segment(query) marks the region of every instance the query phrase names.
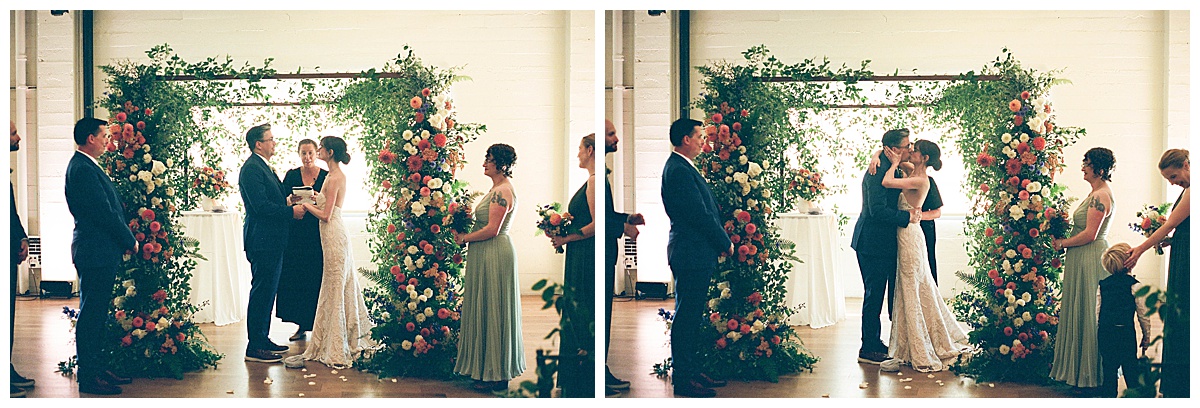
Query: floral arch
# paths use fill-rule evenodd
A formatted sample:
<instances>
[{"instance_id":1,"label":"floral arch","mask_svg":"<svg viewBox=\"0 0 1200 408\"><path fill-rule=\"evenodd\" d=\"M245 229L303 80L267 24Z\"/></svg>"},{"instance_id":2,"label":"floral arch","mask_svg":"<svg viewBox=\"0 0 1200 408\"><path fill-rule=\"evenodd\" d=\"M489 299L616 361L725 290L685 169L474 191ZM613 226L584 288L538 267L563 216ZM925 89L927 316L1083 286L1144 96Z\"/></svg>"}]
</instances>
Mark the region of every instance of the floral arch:
<instances>
[{"instance_id":1,"label":"floral arch","mask_svg":"<svg viewBox=\"0 0 1200 408\"><path fill-rule=\"evenodd\" d=\"M784 306L785 286L794 244L780 238L774 223L778 213L792 210L797 197L814 200L839 189L799 191L794 186L814 182L812 171L820 160L849 160L862 165L875 146L858 146L812 124L819 116L853 112L890 127L948 126L956 131L950 138L967 164L967 179L962 182L976 193L965 224L971 272L957 275L971 286L951 302L959 318L971 325L970 340L978 349L954 366L959 372L985 379L1033 382L1047 382L1056 330L1058 303L1055 292L1061 271L1061 255L1050 246L1051 237L1067 233L1067 202L1053 177L1062 168L1061 151L1085 133L1083 129L1057 127L1047 96L1051 87L1065 81L1024 68L1008 53L975 72L951 76L909 76L920 83L902 82L886 94L892 105L872 105L862 85L866 81L903 81L903 76L875 76L864 61L858 68L832 67L827 59L788 65L774 58L763 45L744 51L744 64L719 63L700 67L704 91L691 107L704 111L712 155L702 155L698 162L723 210L726 228L739 252L721 260L709 296L710 368L733 378L775 380L779 375L812 368L816 361L784 319L794 311Z\"/></svg>"},{"instance_id":2,"label":"floral arch","mask_svg":"<svg viewBox=\"0 0 1200 408\"><path fill-rule=\"evenodd\" d=\"M449 86L467 77L423 64L408 46L382 69L353 74L280 74L270 67L270 58L261 66L235 67L229 57L188 64L163 44L146 52L151 62L142 64L125 61L102 67L109 90L95 104L108 110L114 137L108 153L101 158L126 206L129 226L141 244L141 254L127 254L114 287L114 301L105 342L113 363L124 375L183 378L183 373L215 366L222 357L210 346L190 316L203 305L191 305L189 280L196 265L198 242L186 236L177 223L181 210L195 208L201 190L195 187L196 168L229 168L241 163L219 163L221 150L245 146L241 136L213 124L218 115L242 107L292 107L275 113L274 121L305 127L344 123L365 153L370 171L366 187L376 202L367 222L374 269L360 268L360 272L376 285L363 290L375 327L371 334L383 347L363 355L358 365L382 376L450 377L457 352L463 249L454 243L452 230L470 228L470 192L454 175L463 164L462 147L487 129L481 124L457 123ZM286 91L292 102L274 102L264 80L295 79ZM64 373L73 369L73 359L61 364ZM198 164L189 150L201 151Z\"/></svg>"}]
</instances>

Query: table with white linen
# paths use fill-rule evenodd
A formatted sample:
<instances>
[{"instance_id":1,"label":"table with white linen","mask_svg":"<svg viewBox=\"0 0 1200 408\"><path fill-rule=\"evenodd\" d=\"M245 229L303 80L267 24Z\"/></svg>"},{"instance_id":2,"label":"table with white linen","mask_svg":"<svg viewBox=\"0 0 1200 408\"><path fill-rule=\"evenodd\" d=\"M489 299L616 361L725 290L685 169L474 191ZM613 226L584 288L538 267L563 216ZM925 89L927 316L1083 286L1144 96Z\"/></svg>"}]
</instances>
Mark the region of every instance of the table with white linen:
<instances>
[{"instance_id":1,"label":"table with white linen","mask_svg":"<svg viewBox=\"0 0 1200 408\"><path fill-rule=\"evenodd\" d=\"M787 320L790 325L808 325L814 329L832 325L845 318L846 313L844 290L838 270L838 259L836 255L838 232L836 216L832 214L812 215L808 214L784 213L776 221L781 237L795 243L795 255L802 263L793 262L786 286L787 292L786 305L793 308L802 304L805 306Z\"/></svg>"},{"instance_id":2,"label":"table with white linen","mask_svg":"<svg viewBox=\"0 0 1200 408\"><path fill-rule=\"evenodd\" d=\"M180 220L187 236L200 241L199 252L206 260L198 260L190 281L191 291L190 302L198 306L208 301L193 317L195 323L214 323L219 326L239 322L245 318L249 295L251 275L250 266L243 249L243 231L240 213L226 212L183 211Z\"/></svg>"}]
</instances>

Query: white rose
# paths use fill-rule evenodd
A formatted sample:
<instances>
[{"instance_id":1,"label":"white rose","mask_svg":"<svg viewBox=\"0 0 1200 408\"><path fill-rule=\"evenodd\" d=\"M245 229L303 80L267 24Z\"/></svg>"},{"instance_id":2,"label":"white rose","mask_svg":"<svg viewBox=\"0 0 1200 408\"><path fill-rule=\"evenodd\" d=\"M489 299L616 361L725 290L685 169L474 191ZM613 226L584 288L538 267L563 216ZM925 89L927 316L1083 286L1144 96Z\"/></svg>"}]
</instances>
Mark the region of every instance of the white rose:
<instances>
[{"instance_id":1,"label":"white rose","mask_svg":"<svg viewBox=\"0 0 1200 408\"><path fill-rule=\"evenodd\" d=\"M1021 318L1026 321L1030 321L1034 319L1032 317L1030 313L1030 312L1027 311L1022 314Z\"/></svg>"},{"instance_id":2,"label":"white rose","mask_svg":"<svg viewBox=\"0 0 1200 408\"><path fill-rule=\"evenodd\" d=\"M751 180L749 183L750 186L756 188L759 186L760 182L757 180Z\"/></svg>"},{"instance_id":3,"label":"white rose","mask_svg":"<svg viewBox=\"0 0 1200 408\"><path fill-rule=\"evenodd\" d=\"M420 257L414 262L417 268L424 268L425 263L426 261L424 257Z\"/></svg>"},{"instance_id":4,"label":"white rose","mask_svg":"<svg viewBox=\"0 0 1200 408\"><path fill-rule=\"evenodd\" d=\"M430 180L431 181L428 183L428 187L432 190L439 189L443 186L443 181L439 178L435 178Z\"/></svg>"},{"instance_id":5,"label":"white rose","mask_svg":"<svg viewBox=\"0 0 1200 408\"><path fill-rule=\"evenodd\" d=\"M416 286L411 284L406 286L406 291L409 292L414 292L416 291L415 287Z\"/></svg>"},{"instance_id":6,"label":"white rose","mask_svg":"<svg viewBox=\"0 0 1200 408\"><path fill-rule=\"evenodd\" d=\"M1028 142L1030 138L1028 134L1026 134L1024 133L1020 135L1020 142L1022 143L1026 143Z\"/></svg>"},{"instance_id":7,"label":"white rose","mask_svg":"<svg viewBox=\"0 0 1200 408\"><path fill-rule=\"evenodd\" d=\"M444 183L442 190L445 194L449 194L453 191L453 187L452 184L448 183ZM449 171L448 164L447 167L444 171Z\"/></svg>"},{"instance_id":8,"label":"white rose","mask_svg":"<svg viewBox=\"0 0 1200 408\"><path fill-rule=\"evenodd\" d=\"M1009 143L1009 147L1016 149L1019 145L1019 141L1017 140L1013 140L1013 141Z\"/></svg>"},{"instance_id":9,"label":"white rose","mask_svg":"<svg viewBox=\"0 0 1200 408\"><path fill-rule=\"evenodd\" d=\"M161 199L157 197L153 197L151 200L152 206L158 207L160 204L162 200Z\"/></svg>"},{"instance_id":10,"label":"white rose","mask_svg":"<svg viewBox=\"0 0 1200 408\"><path fill-rule=\"evenodd\" d=\"M409 301L406 306L408 310L413 311L414 311L417 309L417 305L415 301Z\"/></svg>"},{"instance_id":11,"label":"white rose","mask_svg":"<svg viewBox=\"0 0 1200 408\"><path fill-rule=\"evenodd\" d=\"M427 307L424 311L424 315L427 317L431 317L434 315L434 311L430 308Z\"/></svg>"},{"instance_id":12,"label":"white rose","mask_svg":"<svg viewBox=\"0 0 1200 408\"><path fill-rule=\"evenodd\" d=\"M423 293L427 298L429 297L433 297L433 290L430 288L426 288L423 292Z\"/></svg>"},{"instance_id":13,"label":"white rose","mask_svg":"<svg viewBox=\"0 0 1200 408\"><path fill-rule=\"evenodd\" d=\"M426 211L426 209L424 205L419 202L414 202L411 210L414 215L423 215Z\"/></svg>"},{"instance_id":14,"label":"white rose","mask_svg":"<svg viewBox=\"0 0 1200 408\"><path fill-rule=\"evenodd\" d=\"M748 199L747 201L747 205L752 208L756 206L757 204L757 200L753 199Z\"/></svg>"},{"instance_id":15,"label":"white rose","mask_svg":"<svg viewBox=\"0 0 1200 408\"><path fill-rule=\"evenodd\" d=\"M1013 205L1015 206L1010 207L1010 215L1015 221L1023 217L1024 217L1024 209L1017 205Z\"/></svg>"},{"instance_id":16,"label":"white rose","mask_svg":"<svg viewBox=\"0 0 1200 408\"><path fill-rule=\"evenodd\" d=\"M1002 150L1003 154L1004 154L1009 158L1013 158L1016 156L1016 152L1010 147L1009 146L1005 146Z\"/></svg>"},{"instance_id":17,"label":"white rose","mask_svg":"<svg viewBox=\"0 0 1200 408\"><path fill-rule=\"evenodd\" d=\"M1012 344L1013 344L1014 347L1022 344L1022 342L1018 339L1014 339Z\"/></svg>"},{"instance_id":18,"label":"white rose","mask_svg":"<svg viewBox=\"0 0 1200 408\"><path fill-rule=\"evenodd\" d=\"M980 316L979 320L980 324L987 324L988 322L988 320L986 316Z\"/></svg>"},{"instance_id":19,"label":"white rose","mask_svg":"<svg viewBox=\"0 0 1200 408\"><path fill-rule=\"evenodd\" d=\"M148 164L152 162L152 158L150 154L145 154L144 153L143 158L144 163ZM146 146L148 151L148 147L150 146Z\"/></svg>"},{"instance_id":20,"label":"white rose","mask_svg":"<svg viewBox=\"0 0 1200 408\"><path fill-rule=\"evenodd\" d=\"M1003 133L1005 134L1002 134L1001 139L1002 143L1007 144L1011 142L1013 138L1011 134L1007 133Z\"/></svg>"},{"instance_id":21,"label":"white rose","mask_svg":"<svg viewBox=\"0 0 1200 408\"><path fill-rule=\"evenodd\" d=\"M415 254L419 252L419 250L415 245L411 245L407 248L407 252L410 254Z\"/></svg>"},{"instance_id":22,"label":"white rose","mask_svg":"<svg viewBox=\"0 0 1200 408\"><path fill-rule=\"evenodd\" d=\"M135 296L137 292L135 287L128 287L125 292L127 297L131 297Z\"/></svg>"},{"instance_id":23,"label":"white rose","mask_svg":"<svg viewBox=\"0 0 1200 408\"><path fill-rule=\"evenodd\" d=\"M1051 194L1051 190L1049 186L1042 186L1041 193L1041 195L1045 196L1049 196Z\"/></svg>"},{"instance_id":24,"label":"white rose","mask_svg":"<svg viewBox=\"0 0 1200 408\"><path fill-rule=\"evenodd\" d=\"M735 180L739 183L745 183L748 181L748 177L749 177L746 173L738 172L733 174L733 179Z\"/></svg>"},{"instance_id":25,"label":"white rose","mask_svg":"<svg viewBox=\"0 0 1200 408\"><path fill-rule=\"evenodd\" d=\"M743 184L742 187L741 195L744 196L749 194L751 190L751 189L750 185Z\"/></svg>"},{"instance_id":26,"label":"white rose","mask_svg":"<svg viewBox=\"0 0 1200 408\"><path fill-rule=\"evenodd\" d=\"M727 174L731 174L735 172L734 171L733 167L729 166L727 166L726 165L725 170Z\"/></svg>"},{"instance_id":27,"label":"white rose","mask_svg":"<svg viewBox=\"0 0 1200 408\"><path fill-rule=\"evenodd\" d=\"M1026 292L1022 294L1021 298L1027 302L1031 300L1032 298L1029 292Z\"/></svg>"},{"instance_id":28,"label":"white rose","mask_svg":"<svg viewBox=\"0 0 1200 408\"><path fill-rule=\"evenodd\" d=\"M770 198L771 194L771 191L769 190L765 190L767 191L763 191L762 194L763 198Z\"/></svg>"},{"instance_id":29,"label":"white rose","mask_svg":"<svg viewBox=\"0 0 1200 408\"><path fill-rule=\"evenodd\" d=\"M166 164L167 167L173 167L173 159L167 159Z\"/></svg>"},{"instance_id":30,"label":"white rose","mask_svg":"<svg viewBox=\"0 0 1200 408\"><path fill-rule=\"evenodd\" d=\"M1006 301L1008 304L1012 304L1016 303L1017 300L1016 297L1010 294L1006 296Z\"/></svg>"},{"instance_id":31,"label":"white rose","mask_svg":"<svg viewBox=\"0 0 1200 408\"><path fill-rule=\"evenodd\" d=\"M152 167L152 171L155 175L159 175L164 173L167 169L165 164L159 161L153 161Z\"/></svg>"},{"instance_id":32,"label":"white rose","mask_svg":"<svg viewBox=\"0 0 1200 408\"><path fill-rule=\"evenodd\" d=\"M751 162L749 164L749 168L747 172L751 177L755 177L762 173L763 169L759 164Z\"/></svg>"},{"instance_id":33,"label":"white rose","mask_svg":"<svg viewBox=\"0 0 1200 408\"><path fill-rule=\"evenodd\" d=\"M1010 249L1005 252L1006 257L1011 258L1013 258L1017 256L1016 251L1012 249Z\"/></svg>"},{"instance_id":34,"label":"white rose","mask_svg":"<svg viewBox=\"0 0 1200 408\"><path fill-rule=\"evenodd\" d=\"M384 311L381 315L381 320L385 321L390 320L391 315L389 314L391 313Z\"/></svg>"},{"instance_id":35,"label":"white rose","mask_svg":"<svg viewBox=\"0 0 1200 408\"><path fill-rule=\"evenodd\" d=\"M414 301L418 300L419 294L415 292L408 292L409 301L410 300Z\"/></svg>"},{"instance_id":36,"label":"white rose","mask_svg":"<svg viewBox=\"0 0 1200 408\"><path fill-rule=\"evenodd\" d=\"M160 317L157 322L156 324L160 327L165 327L170 323L169 320L164 317Z\"/></svg>"},{"instance_id":37,"label":"white rose","mask_svg":"<svg viewBox=\"0 0 1200 408\"><path fill-rule=\"evenodd\" d=\"M1025 320L1019 317L1013 319L1014 326L1020 327L1021 326L1024 324Z\"/></svg>"},{"instance_id":38,"label":"white rose","mask_svg":"<svg viewBox=\"0 0 1200 408\"><path fill-rule=\"evenodd\" d=\"M444 172L450 172L451 170L451 166L447 163L443 161L444 162L439 163L439 169Z\"/></svg>"},{"instance_id":39,"label":"white rose","mask_svg":"<svg viewBox=\"0 0 1200 408\"><path fill-rule=\"evenodd\" d=\"M720 299L709 299L708 304L709 308L715 308L719 305L720 301Z\"/></svg>"},{"instance_id":40,"label":"white rose","mask_svg":"<svg viewBox=\"0 0 1200 408\"><path fill-rule=\"evenodd\" d=\"M747 151L745 146L740 146L738 149L739 152L744 154Z\"/></svg>"},{"instance_id":41,"label":"white rose","mask_svg":"<svg viewBox=\"0 0 1200 408\"><path fill-rule=\"evenodd\" d=\"M1016 303L1018 307L1023 307L1026 305L1027 301L1023 299L1016 299Z\"/></svg>"},{"instance_id":42,"label":"white rose","mask_svg":"<svg viewBox=\"0 0 1200 408\"><path fill-rule=\"evenodd\" d=\"M147 333L145 330L141 329L136 329L131 333L139 339L141 339L145 337Z\"/></svg>"},{"instance_id":43,"label":"white rose","mask_svg":"<svg viewBox=\"0 0 1200 408\"><path fill-rule=\"evenodd\" d=\"M756 320L752 325L750 330L754 333L758 333L765 329L766 327L762 320Z\"/></svg>"},{"instance_id":44,"label":"white rose","mask_svg":"<svg viewBox=\"0 0 1200 408\"><path fill-rule=\"evenodd\" d=\"M1008 346L1009 345L1000 345L999 348L999 352L1002 354L1007 355L1010 349Z\"/></svg>"},{"instance_id":45,"label":"white rose","mask_svg":"<svg viewBox=\"0 0 1200 408\"><path fill-rule=\"evenodd\" d=\"M1015 310L1014 306L1007 306L1005 309L1006 315L1010 315L1014 314Z\"/></svg>"},{"instance_id":46,"label":"white rose","mask_svg":"<svg viewBox=\"0 0 1200 408\"><path fill-rule=\"evenodd\" d=\"M1036 193L1040 191L1042 188L1041 184L1035 181L1030 183L1026 186L1026 190L1032 193Z\"/></svg>"},{"instance_id":47,"label":"white rose","mask_svg":"<svg viewBox=\"0 0 1200 408\"><path fill-rule=\"evenodd\" d=\"M138 168L137 164L131 164L129 168L131 173L136 173L138 172Z\"/></svg>"},{"instance_id":48,"label":"white rose","mask_svg":"<svg viewBox=\"0 0 1200 408\"><path fill-rule=\"evenodd\" d=\"M132 258L131 257L129 254L125 254L122 256L123 260L123 261L127 261Z\"/></svg>"},{"instance_id":49,"label":"white rose","mask_svg":"<svg viewBox=\"0 0 1200 408\"><path fill-rule=\"evenodd\" d=\"M726 176L725 178L725 182L727 183L731 183L733 182L733 178L729 176Z\"/></svg>"},{"instance_id":50,"label":"white rose","mask_svg":"<svg viewBox=\"0 0 1200 408\"><path fill-rule=\"evenodd\" d=\"M174 196L174 189L170 187L168 188L167 188L165 192L167 196Z\"/></svg>"},{"instance_id":51,"label":"white rose","mask_svg":"<svg viewBox=\"0 0 1200 408\"><path fill-rule=\"evenodd\" d=\"M418 295L418 299L419 303L423 303L427 301L428 299L428 297L422 294L423 295Z\"/></svg>"},{"instance_id":52,"label":"white rose","mask_svg":"<svg viewBox=\"0 0 1200 408\"><path fill-rule=\"evenodd\" d=\"M415 270L415 265L412 260L410 256L406 256L404 260L404 264L407 270L411 271Z\"/></svg>"},{"instance_id":53,"label":"white rose","mask_svg":"<svg viewBox=\"0 0 1200 408\"><path fill-rule=\"evenodd\" d=\"M406 140L410 140L412 139L414 135L412 131L410 130L405 130L402 134L403 139Z\"/></svg>"},{"instance_id":54,"label":"white rose","mask_svg":"<svg viewBox=\"0 0 1200 408\"><path fill-rule=\"evenodd\" d=\"M431 135L429 131L427 130L422 130L420 134L420 138L423 139L428 139L430 136Z\"/></svg>"},{"instance_id":55,"label":"white rose","mask_svg":"<svg viewBox=\"0 0 1200 408\"><path fill-rule=\"evenodd\" d=\"M406 350L410 350L412 347L412 342L408 340L404 340L401 344L402 349Z\"/></svg>"},{"instance_id":56,"label":"white rose","mask_svg":"<svg viewBox=\"0 0 1200 408\"><path fill-rule=\"evenodd\" d=\"M416 314L414 317L417 322L419 323L423 323L426 319L426 315L424 314Z\"/></svg>"}]
</instances>

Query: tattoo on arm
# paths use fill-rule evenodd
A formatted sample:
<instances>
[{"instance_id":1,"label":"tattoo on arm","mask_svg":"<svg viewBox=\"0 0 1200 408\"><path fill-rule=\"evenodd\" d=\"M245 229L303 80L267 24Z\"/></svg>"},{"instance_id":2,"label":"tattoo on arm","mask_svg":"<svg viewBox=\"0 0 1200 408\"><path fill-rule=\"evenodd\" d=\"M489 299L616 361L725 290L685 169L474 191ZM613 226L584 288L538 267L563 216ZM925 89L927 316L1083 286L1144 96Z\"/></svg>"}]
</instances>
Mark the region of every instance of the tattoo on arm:
<instances>
[{"instance_id":1,"label":"tattoo on arm","mask_svg":"<svg viewBox=\"0 0 1200 408\"><path fill-rule=\"evenodd\" d=\"M508 204L506 200L502 195L498 194L494 194L492 199L491 202L497 204L502 207L507 207Z\"/></svg>"},{"instance_id":2,"label":"tattoo on arm","mask_svg":"<svg viewBox=\"0 0 1200 408\"><path fill-rule=\"evenodd\" d=\"M1093 198L1092 201L1091 206L1097 210L1103 213L1106 211L1106 206L1101 202L1097 199Z\"/></svg>"}]
</instances>

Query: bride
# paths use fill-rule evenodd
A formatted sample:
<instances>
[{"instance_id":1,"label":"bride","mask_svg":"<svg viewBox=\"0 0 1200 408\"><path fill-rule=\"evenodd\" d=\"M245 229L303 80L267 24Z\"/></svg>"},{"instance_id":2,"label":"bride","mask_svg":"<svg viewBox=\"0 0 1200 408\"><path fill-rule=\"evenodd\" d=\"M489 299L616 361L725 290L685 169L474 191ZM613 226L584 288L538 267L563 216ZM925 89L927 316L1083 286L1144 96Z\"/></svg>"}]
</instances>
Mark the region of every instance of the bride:
<instances>
[{"instance_id":1,"label":"bride","mask_svg":"<svg viewBox=\"0 0 1200 408\"><path fill-rule=\"evenodd\" d=\"M889 348L893 358L880 364L885 371L898 371L900 364L910 364L916 371L929 372L944 370L950 361L970 348L967 336L940 295L931 273L924 234L921 228L897 228L898 252L895 294ZM941 169L940 148L929 140L917 140L906 166L912 167L910 176L903 178L894 177L901 162L901 153L885 146L884 152L893 164L885 174L882 184L887 188L902 189L898 209L905 211L922 206L929 189L928 168Z\"/></svg>"},{"instance_id":2,"label":"bride","mask_svg":"<svg viewBox=\"0 0 1200 408\"><path fill-rule=\"evenodd\" d=\"M322 194L316 196L318 204L304 203L305 209L319 219L319 228L324 260L322 280L311 337L303 354L289 357L283 361L287 367L302 368L305 360L314 360L335 368L348 368L362 351L372 345L369 335L372 324L354 271L347 231L342 219L341 213L346 191L346 176L339 166L350 161L345 140L337 137L323 137L317 156L328 164L329 172L324 184Z\"/></svg>"}]
</instances>

